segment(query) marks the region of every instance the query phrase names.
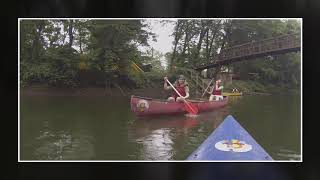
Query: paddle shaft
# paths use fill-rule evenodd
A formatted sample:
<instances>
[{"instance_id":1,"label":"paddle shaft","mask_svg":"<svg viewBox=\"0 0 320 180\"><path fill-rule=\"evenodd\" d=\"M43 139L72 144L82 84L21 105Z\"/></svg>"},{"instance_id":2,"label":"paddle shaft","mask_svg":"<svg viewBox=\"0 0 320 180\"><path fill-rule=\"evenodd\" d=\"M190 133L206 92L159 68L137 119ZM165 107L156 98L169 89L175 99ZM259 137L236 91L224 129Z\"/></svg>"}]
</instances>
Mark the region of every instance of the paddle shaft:
<instances>
[{"instance_id":1,"label":"paddle shaft","mask_svg":"<svg viewBox=\"0 0 320 180\"><path fill-rule=\"evenodd\" d=\"M204 92L201 97L203 97L210 85L214 78L212 78Z\"/></svg>"},{"instance_id":2,"label":"paddle shaft","mask_svg":"<svg viewBox=\"0 0 320 180\"><path fill-rule=\"evenodd\" d=\"M188 110L187 111L191 113L193 114L197 114L197 113L198 110L194 107L191 106L191 102L189 105L189 102L186 101L185 98L184 99L181 95L169 81L167 78L166 80L178 95L183 98L185 105L187 105L191 110L191 112ZM194 112L195 110L196 112Z\"/></svg>"}]
</instances>

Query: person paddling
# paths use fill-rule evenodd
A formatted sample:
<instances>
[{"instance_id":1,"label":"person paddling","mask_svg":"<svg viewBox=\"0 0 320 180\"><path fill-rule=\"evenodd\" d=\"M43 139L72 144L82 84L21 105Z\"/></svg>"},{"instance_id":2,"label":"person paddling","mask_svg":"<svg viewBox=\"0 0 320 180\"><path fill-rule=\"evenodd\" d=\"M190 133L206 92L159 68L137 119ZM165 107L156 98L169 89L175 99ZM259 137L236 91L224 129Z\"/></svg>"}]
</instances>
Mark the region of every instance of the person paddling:
<instances>
[{"instance_id":1,"label":"person paddling","mask_svg":"<svg viewBox=\"0 0 320 180\"><path fill-rule=\"evenodd\" d=\"M233 88L232 91L232 93L238 93L238 92L237 88Z\"/></svg>"},{"instance_id":2,"label":"person paddling","mask_svg":"<svg viewBox=\"0 0 320 180\"><path fill-rule=\"evenodd\" d=\"M213 100L217 101L221 99L222 101L223 97L222 94L223 86L220 84L222 83L221 79L218 79L215 83L214 85L213 82L210 86L210 90L207 92L210 94L209 101L213 101Z\"/></svg>"},{"instance_id":3,"label":"person paddling","mask_svg":"<svg viewBox=\"0 0 320 180\"><path fill-rule=\"evenodd\" d=\"M184 98L185 99L189 98L189 90L188 83L186 81L184 76L183 75L179 75L177 79L173 84L173 85L180 94L183 97L179 97L179 96L174 90L172 94L168 99L168 101L184 102ZM165 77L164 78L164 88L165 90L169 90L173 88L172 87L167 85L167 81L165 81L169 78Z\"/></svg>"}]
</instances>

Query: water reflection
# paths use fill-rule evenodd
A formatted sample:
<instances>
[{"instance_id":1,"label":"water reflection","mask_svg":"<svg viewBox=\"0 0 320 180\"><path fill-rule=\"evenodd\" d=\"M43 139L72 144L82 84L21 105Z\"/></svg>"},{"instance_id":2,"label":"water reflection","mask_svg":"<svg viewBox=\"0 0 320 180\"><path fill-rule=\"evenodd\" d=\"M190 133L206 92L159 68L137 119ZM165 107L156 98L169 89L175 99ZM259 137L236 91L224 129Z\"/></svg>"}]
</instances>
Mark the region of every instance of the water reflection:
<instances>
[{"instance_id":1,"label":"water reflection","mask_svg":"<svg viewBox=\"0 0 320 180\"><path fill-rule=\"evenodd\" d=\"M117 98L113 99L97 97L42 97L22 98L21 104L20 135L20 151L22 160L111 160L183 160L199 146L219 125L227 115L232 114L237 120L275 160L291 160L300 159L300 140L301 136L300 129L300 96L240 96L230 98L227 106L211 112L202 113L197 117L187 117L183 115L138 118L133 115L130 109L129 99Z\"/></svg>"},{"instance_id":2,"label":"water reflection","mask_svg":"<svg viewBox=\"0 0 320 180\"><path fill-rule=\"evenodd\" d=\"M179 136L186 136L188 132L188 129L195 127L199 124L199 119L187 117L183 116L154 117L153 119L147 118L142 118L138 119L129 127L129 131L128 135L130 140L142 145L139 154L140 154L139 159L150 160L170 160L175 153L174 146L173 148L174 140Z\"/></svg>"},{"instance_id":3,"label":"water reflection","mask_svg":"<svg viewBox=\"0 0 320 180\"><path fill-rule=\"evenodd\" d=\"M197 126L200 122L195 118L186 117L182 116L174 116L172 117L157 117L153 119L146 118L138 119L132 124L131 128L134 128L136 132L136 135L140 136L144 136L148 134L154 130L165 128L170 129L174 128L181 129L188 129Z\"/></svg>"},{"instance_id":4,"label":"water reflection","mask_svg":"<svg viewBox=\"0 0 320 180\"><path fill-rule=\"evenodd\" d=\"M230 105L234 105L238 104L243 97L244 96L228 96L228 104Z\"/></svg>"},{"instance_id":5,"label":"water reflection","mask_svg":"<svg viewBox=\"0 0 320 180\"><path fill-rule=\"evenodd\" d=\"M56 131L49 128L47 120L44 123L44 130L41 130L39 136L35 138L33 146L35 150L32 156L39 160L71 160L92 159L94 155L94 148L92 144L93 138L87 135L88 133L83 131L71 133L70 131L60 130Z\"/></svg>"},{"instance_id":6,"label":"water reflection","mask_svg":"<svg viewBox=\"0 0 320 180\"><path fill-rule=\"evenodd\" d=\"M228 113L227 108L223 108L212 112L202 113L196 117L189 117L184 115L176 116L166 116L142 118L136 119L128 128L128 139L142 146L138 153L137 158L145 160L183 160L193 151L195 147L202 143L206 138L223 120Z\"/></svg>"},{"instance_id":7,"label":"water reflection","mask_svg":"<svg viewBox=\"0 0 320 180\"><path fill-rule=\"evenodd\" d=\"M145 160L166 160L171 159L172 155L173 148L172 147L173 141L171 140L170 129L168 129L162 128L164 129L158 129L153 131L148 135L147 136L136 139L136 142L141 143L144 147L140 150L144 153L141 153L142 157L141 158Z\"/></svg>"}]
</instances>

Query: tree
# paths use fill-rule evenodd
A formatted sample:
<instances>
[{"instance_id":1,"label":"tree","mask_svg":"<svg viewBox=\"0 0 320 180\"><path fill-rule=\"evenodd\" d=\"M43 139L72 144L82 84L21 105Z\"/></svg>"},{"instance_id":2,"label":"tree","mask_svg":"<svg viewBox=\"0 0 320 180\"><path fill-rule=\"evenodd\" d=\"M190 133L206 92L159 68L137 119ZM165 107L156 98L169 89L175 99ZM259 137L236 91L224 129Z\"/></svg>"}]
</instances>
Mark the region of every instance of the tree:
<instances>
[{"instance_id":1,"label":"tree","mask_svg":"<svg viewBox=\"0 0 320 180\"><path fill-rule=\"evenodd\" d=\"M151 36L155 39L154 34L146 30L147 25L140 20L84 20L72 20L23 20L21 23L21 78L24 84L28 84L36 82L48 83L53 86L75 86L77 83L76 75L80 70L89 69L102 72L102 73L115 72L122 74L127 74L128 66L132 60L141 61L141 55L137 48L139 46L148 46L147 39ZM112 69L116 67L114 71Z\"/></svg>"},{"instance_id":2,"label":"tree","mask_svg":"<svg viewBox=\"0 0 320 180\"><path fill-rule=\"evenodd\" d=\"M76 35L74 40L76 41L74 42L76 46L79 46L80 54L83 54L84 51L86 51L86 46L89 42L89 37L90 33L88 29L88 28L90 25L90 21L86 20L78 20L74 22L74 26Z\"/></svg>"},{"instance_id":3,"label":"tree","mask_svg":"<svg viewBox=\"0 0 320 180\"><path fill-rule=\"evenodd\" d=\"M130 61L130 58L134 56L138 45L148 46L147 39L152 33L142 29L146 26L139 20L121 20L103 21L95 20L91 22L94 24L91 28L89 28L91 35L90 37L89 50L92 55L93 59L99 70L104 72L111 69L115 65L120 73L126 73L128 69Z\"/></svg>"},{"instance_id":4,"label":"tree","mask_svg":"<svg viewBox=\"0 0 320 180\"><path fill-rule=\"evenodd\" d=\"M170 66L169 69L171 71L173 66L174 66L177 50L177 46L179 42L182 35L182 21L180 20L179 19L176 23L175 29L172 35L174 36L174 40L173 45L174 43L173 51L169 65Z\"/></svg>"}]
</instances>

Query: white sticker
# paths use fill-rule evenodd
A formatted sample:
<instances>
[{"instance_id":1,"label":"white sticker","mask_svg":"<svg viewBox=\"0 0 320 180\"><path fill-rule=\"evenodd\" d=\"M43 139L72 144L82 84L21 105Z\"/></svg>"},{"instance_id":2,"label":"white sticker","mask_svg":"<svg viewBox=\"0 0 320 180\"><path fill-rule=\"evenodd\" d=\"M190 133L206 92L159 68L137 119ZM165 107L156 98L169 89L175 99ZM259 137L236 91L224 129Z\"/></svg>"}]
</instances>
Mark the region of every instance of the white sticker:
<instances>
[{"instance_id":1,"label":"white sticker","mask_svg":"<svg viewBox=\"0 0 320 180\"><path fill-rule=\"evenodd\" d=\"M137 109L142 112L146 110L144 109L148 109L149 108L149 104L148 101L144 100L139 100L137 104Z\"/></svg>"},{"instance_id":2,"label":"white sticker","mask_svg":"<svg viewBox=\"0 0 320 180\"><path fill-rule=\"evenodd\" d=\"M234 139L230 140L224 140L220 141L215 144L215 148L222 151L226 151L241 152L247 152L251 150L252 150L252 145L250 145L246 143L243 141L238 140Z\"/></svg>"}]
</instances>

